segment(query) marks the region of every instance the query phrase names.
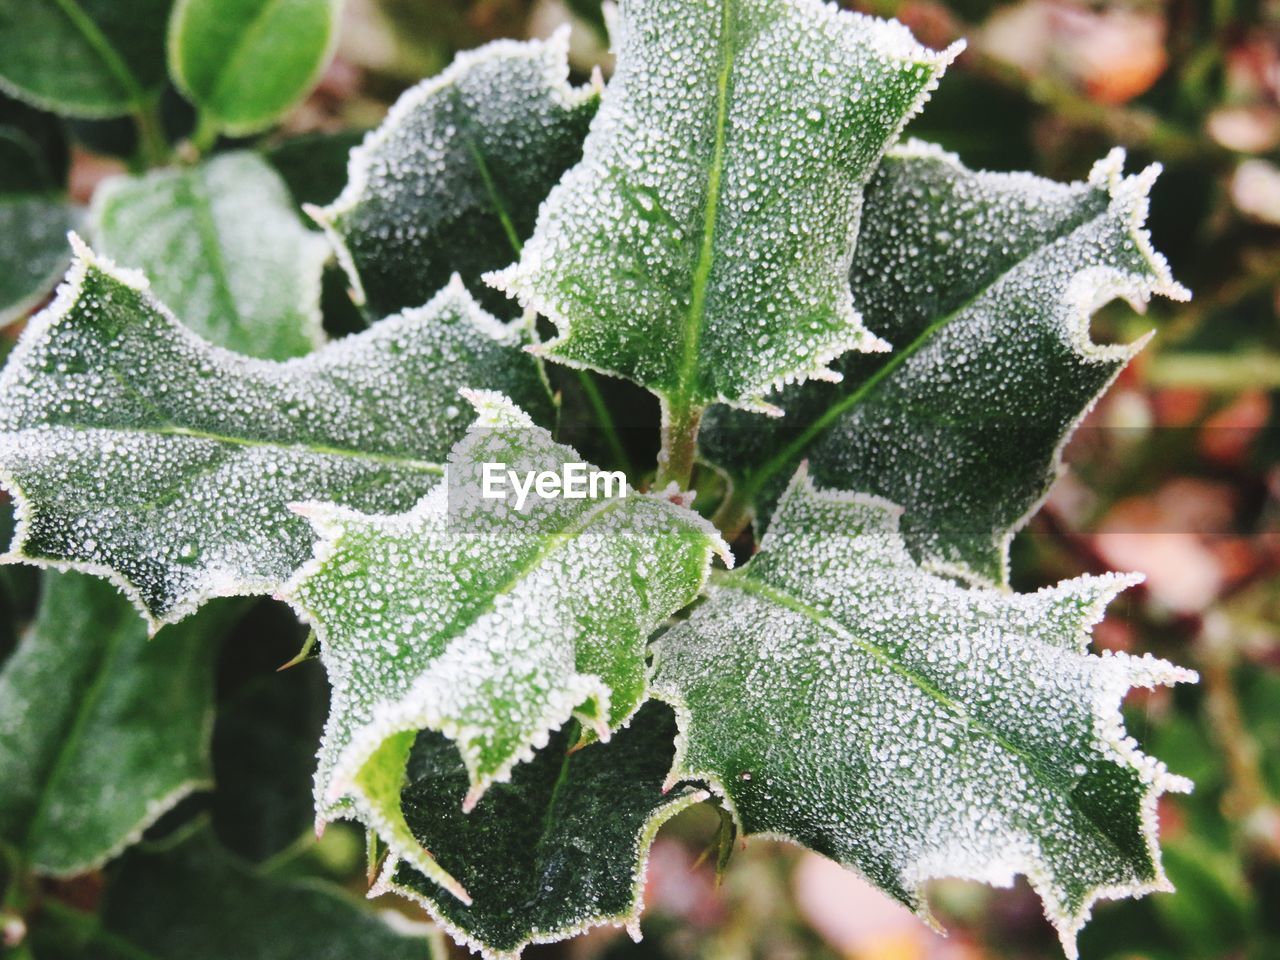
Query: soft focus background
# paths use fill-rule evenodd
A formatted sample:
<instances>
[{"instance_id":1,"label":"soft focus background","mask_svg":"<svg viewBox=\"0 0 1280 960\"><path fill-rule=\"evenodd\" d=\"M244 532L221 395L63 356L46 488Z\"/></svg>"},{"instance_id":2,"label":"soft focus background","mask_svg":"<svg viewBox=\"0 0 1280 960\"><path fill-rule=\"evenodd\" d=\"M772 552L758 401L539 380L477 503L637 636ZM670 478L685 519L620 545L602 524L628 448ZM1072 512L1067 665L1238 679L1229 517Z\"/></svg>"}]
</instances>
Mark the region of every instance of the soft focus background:
<instances>
[{"instance_id":1,"label":"soft focus background","mask_svg":"<svg viewBox=\"0 0 1280 960\"><path fill-rule=\"evenodd\" d=\"M917 2L870 0L846 5L905 21L925 43L940 47L963 35L970 45L909 133L944 144L974 168L1030 170L1059 179L1080 179L1113 144L1128 147L1131 169L1157 161L1166 169L1152 196L1151 232L1179 279L1196 293L1191 304L1156 303L1144 318L1122 304L1104 308L1093 324L1096 339L1129 341L1154 328L1156 337L1091 416L1069 449L1071 472L1014 547L1015 584L1025 590L1086 571L1139 570L1148 582L1118 599L1096 634L1099 647L1152 652L1200 671L1202 683L1130 698L1128 726L1147 748L1198 784L1194 795L1165 797L1160 810L1166 866L1180 892L1099 907L1080 944L1086 958L1280 958L1280 269L1280 0L1141 0L1089 3L1060 0ZM562 946L530 949L529 958L857 958L861 960L1062 956L1031 890L998 891L952 882L934 886L935 913L951 934L944 939L851 875L813 854L756 840L738 852L721 884L704 854L715 830L715 813L701 809L667 827L653 850L642 944L606 930ZM289 118L286 133L312 135L273 156L304 199L326 202L342 187L351 131L373 127L401 90L446 65L456 51L497 37L543 35L570 20L575 70L610 69L599 0L349 0L342 45L318 92ZM252 704L255 717L275 706L284 735L322 717L320 671L298 672L287 689L265 685L271 669L298 648L286 614L271 638L241 638L221 681L224 704ZM72 191L81 200L130 153L128 124L73 122L41 132L69 157ZM340 828L283 856L278 869L363 883L362 840ZM218 738L235 741L234 720L219 720ZM290 704L312 704L301 720Z\"/></svg>"}]
</instances>

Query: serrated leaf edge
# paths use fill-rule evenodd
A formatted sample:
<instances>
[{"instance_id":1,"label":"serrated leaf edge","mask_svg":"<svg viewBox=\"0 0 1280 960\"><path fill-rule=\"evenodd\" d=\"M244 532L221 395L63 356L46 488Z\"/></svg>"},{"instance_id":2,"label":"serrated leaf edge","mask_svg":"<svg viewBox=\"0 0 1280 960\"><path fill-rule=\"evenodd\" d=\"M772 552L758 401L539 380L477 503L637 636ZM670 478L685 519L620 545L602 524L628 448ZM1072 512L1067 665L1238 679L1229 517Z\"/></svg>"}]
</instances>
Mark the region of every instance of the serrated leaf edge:
<instances>
[{"instance_id":1,"label":"serrated leaf edge","mask_svg":"<svg viewBox=\"0 0 1280 960\"><path fill-rule=\"evenodd\" d=\"M303 334L313 350L323 348L329 341L323 327L321 304L323 269L333 253L323 235L307 229L305 224L298 219L297 228L307 235L298 256L303 278L303 296L295 306L304 321ZM93 245L105 249L102 233L103 214L116 195L131 184L143 185L177 175L187 176L196 175L202 167L227 157L248 156L261 160L258 155L249 151L221 154L198 167L180 168L157 168L138 175L113 176L102 182L95 191L89 207L88 219ZM289 195L286 185L274 168L262 161L264 168L277 182L285 197Z\"/></svg>"},{"instance_id":2,"label":"serrated leaf edge","mask_svg":"<svg viewBox=\"0 0 1280 960\"><path fill-rule=\"evenodd\" d=\"M914 884L915 912L918 918L940 933L942 929L932 915L923 888L927 881L937 879L974 880L998 887L1011 887L1017 874L1024 874L1042 902L1046 917L1055 927L1067 960L1078 960L1077 934L1091 916L1093 906L1101 899L1139 898L1153 892L1169 892L1174 890L1164 871L1158 839L1157 802L1164 793L1190 793L1194 786L1187 778L1170 773L1163 762L1142 752L1133 738L1126 733L1120 705L1131 688L1198 682L1198 673L1146 654L1140 657L1105 650L1096 657L1099 664L1110 664L1114 682L1099 696L1093 708L1095 746L1119 765L1133 770L1147 787L1139 804L1142 832L1153 867L1152 879L1129 884L1101 885L1090 890L1078 911L1071 912L1053 895L1049 872L1038 861L1022 862L1016 857L992 863L982 870L961 874L924 868L904 872L903 881ZM650 696L668 703L675 711L677 723L676 750L667 784L690 781L703 783L732 818L744 840L749 833L721 778L713 771L686 767L691 710L675 692L650 685ZM1145 580L1142 573L1086 575L1036 592L1049 593L1073 584L1085 583L1102 587L1083 620L1077 642L1082 652L1089 642L1091 628L1103 618L1107 606L1120 592ZM865 505L884 511L887 532L897 536L903 509L880 496L815 487L802 464L779 502L779 507L802 487L804 495L829 501ZM789 834L771 831L749 834L769 840L783 841L806 849L802 842ZM653 647L652 677L661 660L661 645ZM875 886L855 864L840 865ZM767 549L768 533L760 551Z\"/></svg>"},{"instance_id":3,"label":"serrated leaf edge","mask_svg":"<svg viewBox=\"0 0 1280 960\"><path fill-rule=\"evenodd\" d=\"M92 266L122 284L148 297L149 305L158 312L183 336L218 354L232 358L237 364L282 369L295 365L317 363L317 358L328 352L349 349L361 334L330 343L318 352L281 361L252 358L208 343L182 324L165 305L149 291L149 282L142 272L118 266L111 259L94 252L75 232L68 234L73 251L72 265L53 302L29 322L0 376L0 395L4 392L10 369L17 369L38 340L76 304L88 270ZM0 564L24 564L63 571L79 571L109 580L129 599L145 622L149 636L154 636L163 626L180 621L207 602L218 597L271 595L282 587L280 581L227 578L209 582L207 587L172 607L159 618L148 609L136 585L108 565L87 561L57 561L24 553L31 501L10 471L0 464L0 487L12 495L15 507L15 529L10 547L0 556ZM457 276L425 305L408 309L394 316L411 319L448 304L455 307L480 329L500 342L517 343L521 335L519 320L505 325L482 309ZM427 464L444 474L443 465Z\"/></svg>"},{"instance_id":4,"label":"serrated leaf edge","mask_svg":"<svg viewBox=\"0 0 1280 960\"><path fill-rule=\"evenodd\" d=\"M901 63L921 65L931 70L930 79L888 136L875 162L869 163L861 182L864 187L875 171L879 158L927 103L945 71L967 46L962 38L941 51L933 51L917 41L903 24L827 5L818 0L788 0L796 6L809 8L808 14L831 21L845 19L867 26L868 43L887 58ZM741 399L730 399L721 394L708 402L772 416L781 416L783 411L764 397L788 384L799 384L811 379L839 382L843 375L828 366L833 360L852 350L883 353L891 346L866 328L852 301L852 291L847 291L835 308L847 323L847 334L813 356L809 364L782 372L770 380L748 385L740 391ZM530 349L536 355L574 369L588 370L631 381L623 372L565 357L555 350L573 337L570 318L540 300L531 286L523 258L503 269L483 273L482 281L517 300L522 309L533 309L547 317L555 327L555 337ZM851 223L839 274L848 275L852 262L860 223L857 217ZM645 387L664 400L664 410L671 397L667 391ZM611 44L617 44L617 33L611 30ZM538 225L546 206L546 199L540 207ZM588 141L598 121L593 118ZM579 164L588 163L585 153Z\"/></svg>"},{"instance_id":5,"label":"serrated leaf edge","mask_svg":"<svg viewBox=\"0 0 1280 960\"><path fill-rule=\"evenodd\" d=\"M418 904L428 912L434 921L460 945L479 953L484 960L518 960L523 950L531 945L557 942L577 936L593 928L606 925L625 928L634 941L641 941L640 918L644 908L644 889L649 857L654 839L662 826L682 811L712 798L708 790L688 789L665 803L652 814L637 833L638 852L632 878L632 905L629 911L617 914L597 914L578 923L548 931L531 932L519 945L510 950L495 950L446 918L430 898L411 888L393 881L398 864L394 857L389 857L378 880L367 895L372 898L387 892L394 892Z\"/></svg>"},{"instance_id":6,"label":"serrated leaf edge","mask_svg":"<svg viewBox=\"0 0 1280 960\"><path fill-rule=\"evenodd\" d=\"M362 142L351 150L348 159L348 181L339 196L327 205L304 204L303 209L323 230L351 287L352 300L359 306L365 305L367 298L363 283L350 250L337 225L339 219L356 208L368 189L368 174L374 152L384 144L405 119L432 97L456 83L460 77L479 63L516 56L542 60L544 68L543 75L549 90L566 109L574 109L599 95L600 87L597 80L576 88L569 81L570 68L568 62L570 27L566 24L558 28L545 40L516 41L508 39L493 41L478 48L459 53L444 71L419 83L401 95L378 127L366 134Z\"/></svg>"}]
</instances>

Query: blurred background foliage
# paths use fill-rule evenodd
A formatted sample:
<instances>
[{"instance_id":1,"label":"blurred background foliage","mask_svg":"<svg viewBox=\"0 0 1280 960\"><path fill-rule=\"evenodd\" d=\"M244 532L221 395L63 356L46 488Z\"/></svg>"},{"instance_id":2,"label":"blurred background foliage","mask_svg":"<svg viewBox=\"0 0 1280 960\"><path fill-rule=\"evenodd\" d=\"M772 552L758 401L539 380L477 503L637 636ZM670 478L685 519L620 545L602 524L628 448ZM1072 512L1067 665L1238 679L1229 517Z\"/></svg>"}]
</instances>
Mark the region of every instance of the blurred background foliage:
<instances>
[{"instance_id":1,"label":"blurred background foliage","mask_svg":"<svg viewBox=\"0 0 1280 960\"><path fill-rule=\"evenodd\" d=\"M1192 796L1165 796L1159 811L1166 866L1179 892L1099 906L1080 943L1086 958L1280 958L1280 191L1280 0L1018 0L867 0L846 6L903 21L933 47L964 36L970 44L909 133L955 149L970 166L1079 179L1115 143L1128 148L1131 169L1156 161L1166 169L1152 195L1151 233L1195 298L1188 305L1158 301L1144 317L1122 304L1105 307L1094 321L1095 339L1126 342L1155 329L1153 341L1086 421L1067 451L1071 470L1014 546L1015 586L1025 590L1087 571L1140 570L1148 581L1116 602L1095 636L1101 648L1152 652L1200 671L1201 685L1135 693L1127 704L1129 728L1147 748L1198 785ZM642 944L606 929L561 946L530 948L528 957L923 960L927 958L1060 957L1060 948L1029 887L1004 892L943 881L933 891L944 939L856 878L813 854L757 840L737 852L721 883L714 869L715 812L698 808L667 827L654 847ZM304 635L284 609L265 601L223 653L214 754L218 792L190 800L153 829L158 834L203 808L226 846L284 876L325 876L360 890L365 883L363 838L335 824L320 842L294 839L309 817L309 757L326 705L320 665L308 661L272 685L275 667L298 651ZM572 61L580 75L611 68L599 0L348 0L338 54L313 94L259 145L284 175L299 202L327 202L344 184L346 152L407 86L442 69L456 52L499 37L545 36L566 20L573 22ZM35 191L60 187L84 204L101 178L128 168L140 145L130 120L66 121L0 97L0 173L8 151L39 157L39 182L5 187ZM16 642L12 624L30 615L30 572L0 567L0 658ZM194 118L179 96L164 96L158 118L171 141L190 134ZM326 323L335 333L359 324L334 273L326 297ZM93 896L91 877L58 894L71 902ZM257 764L254 756L296 758Z\"/></svg>"}]
</instances>

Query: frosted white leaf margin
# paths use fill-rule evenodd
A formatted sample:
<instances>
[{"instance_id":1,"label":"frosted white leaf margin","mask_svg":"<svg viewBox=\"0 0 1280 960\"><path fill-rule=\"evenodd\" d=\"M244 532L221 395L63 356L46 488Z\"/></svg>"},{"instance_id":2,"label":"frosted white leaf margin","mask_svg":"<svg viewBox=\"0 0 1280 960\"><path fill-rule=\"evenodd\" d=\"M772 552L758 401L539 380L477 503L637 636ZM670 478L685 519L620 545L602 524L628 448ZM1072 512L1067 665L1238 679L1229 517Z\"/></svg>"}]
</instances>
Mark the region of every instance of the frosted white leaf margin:
<instances>
[{"instance_id":1,"label":"frosted white leaf margin","mask_svg":"<svg viewBox=\"0 0 1280 960\"><path fill-rule=\"evenodd\" d=\"M916 567L898 531L899 508L875 496L814 489L803 470L797 473L752 564L715 580L703 605L654 643L652 695L673 704L680 732L669 782L702 781L721 799L742 831L818 848L932 921L922 887L929 879L961 877L1007 887L1022 873L1039 893L1068 957L1077 957L1076 937L1097 900L1171 890L1163 870L1156 835L1156 803L1164 792L1189 792L1192 784L1141 751L1123 727L1120 705L1129 689L1196 681L1197 674L1152 657L1088 653L1089 632L1115 594L1142 579L1134 574L1083 577L1026 596L964 587ZM1106 825L1093 819L1110 796Z\"/></svg>"}]
</instances>

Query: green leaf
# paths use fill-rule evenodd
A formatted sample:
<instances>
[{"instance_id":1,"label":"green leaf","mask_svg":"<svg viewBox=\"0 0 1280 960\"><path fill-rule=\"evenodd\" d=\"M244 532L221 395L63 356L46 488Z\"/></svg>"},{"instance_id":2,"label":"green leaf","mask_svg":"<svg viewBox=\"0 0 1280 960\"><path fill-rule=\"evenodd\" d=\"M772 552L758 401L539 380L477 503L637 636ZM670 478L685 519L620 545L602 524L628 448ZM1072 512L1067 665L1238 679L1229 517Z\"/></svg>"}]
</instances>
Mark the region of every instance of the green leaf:
<instances>
[{"instance_id":1,"label":"green leaf","mask_svg":"<svg viewBox=\"0 0 1280 960\"><path fill-rule=\"evenodd\" d=\"M313 504L305 509L322 538L315 557L281 593L316 629L333 691L332 710L321 747L315 794L321 819L355 815L380 834L392 851L464 901L467 894L413 837L400 806L400 786L418 731L435 730L457 743L471 787L455 800L471 810L492 784L502 781L573 716L603 740L628 721L646 698L646 642L656 628L700 593L714 552L728 558L727 548L709 524L687 507L655 495L530 499L518 510L516 498L483 499L483 463L501 463L522 477L528 471L558 470L580 460L499 393L467 393L480 418L449 456L449 479L403 516L365 516L341 507Z\"/></svg>"},{"instance_id":2,"label":"green leaf","mask_svg":"<svg viewBox=\"0 0 1280 960\"><path fill-rule=\"evenodd\" d=\"M313 880L284 881L254 870L220 848L207 830L198 830L169 843L133 850L112 878L98 918L47 899L34 938L40 960L102 960L227 960L246 957L255 960L424 960L439 955L431 947L427 926L400 918L396 925L376 915L337 886Z\"/></svg>"},{"instance_id":3,"label":"green leaf","mask_svg":"<svg viewBox=\"0 0 1280 960\"><path fill-rule=\"evenodd\" d=\"M534 360L517 349L517 333L481 311L459 283L452 284L428 304L301 359L278 363L243 357L210 346L185 329L147 292L144 278L97 258L83 245L56 303L30 323L0 379L0 477L19 502L19 526L9 556L45 565L64 565L111 577L136 601L153 627L179 619L211 596L271 592L310 555L312 537L307 523L286 509L290 502L324 498L364 510L393 512L408 509L437 481L444 457L471 420L456 397L459 387L479 385L506 388L545 413L549 403Z\"/></svg>"},{"instance_id":4,"label":"green leaf","mask_svg":"<svg viewBox=\"0 0 1280 960\"><path fill-rule=\"evenodd\" d=\"M468 775L453 745L440 734L421 733L411 750L402 801L413 834L472 895L470 906L440 892L437 886L408 865L389 859L376 890L391 889L421 903L458 941L490 958L515 958L527 944L559 941L601 924L624 925L638 938L645 870L649 849L661 825L684 809L707 798L706 792L685 787L663 793L663 782L673 757L674 720L667 706L650 702L607 744L597 743L575 752L571 728L560 729L534 758L516 769L510 783L496 785L469 815L461 812L456 799L467 790Z\"/></svg>"},{"instance_id":5,"label":"green leaf","mask_svg":"<svg viewBox=\"0 0 1280 960\"><path fill-rule=\"evenodd\" d=\"M1120 296L1140 307L1154 294L1185 298L1143 230L1149 188L1159 168L1122 177L1123 153L1117 151L1095 166L1088 182L1062 185L1028 175L969 172L952 154L915 142L891 151L868 189L862 228L851 274L854 298L869 326L895 344L888 357L850 356L838 365L844 381L788 388L780 398L786 417L769 421L719 406L708 412L700 439L701 454L734 477L734 499L721 518L728 529L752 507L763 521L800 458L807 458L817 484L880 494L904 507L903 533L914 555L931 569L985 583L1006 583L1008 543L1041 502L1061 468L1061 451L1072 430L1142 344L1101 346L1089 340L1089 316L1101 304Z\"/></svg>"},{"instance_id":6,"label":"green leaf","mask_svg":"<svg viewBox=\"0 0 1280 960\"><path fill-rule=\"evenodd\" d=\"M758 554L747 566L716 581L706 602L656 642L653 693L675 706L680 730L671 778L703 781L724 798L743 832L788 837L860 872L927 919L922 886L930 878L951 877L1005 885L1024 873L1042 898L1069 957L1094 901L1168 889L1155 836L1157 799L1165 790L1188 791L1191 784L1141 752L1124 730L1119 705L1129 688L1195 680L1195 674L1151 657L1087 653L1090 629L1113 596L1138 577L1083 577L1028 595L970 588L924 572L912 561L897 527L899 509L876 497L816 490L801 471L785 495Z\"/></svg>"},{"instance_id":7,"label":"green leaf","mask_svg":"<svg viewBox=\"0 0 1280 960\"><path fill-rule=\"evenodd\" d=\"M883 349L883 344L861 326L845 280L853 249L862 189L883 151L921 104L958 47L939 55L919 46L901 25L838 10L817 0L723 0L697 4L681 0L622 0L617 67L585 145L583 160L566 175L541 208L536 229L517 264L488 279L554 321L559 335L541 351L550 359L628 378L660 395L676 418L716 400L760 409L764 394L787 381L827 375L826 363L850 349Z\"/></svg>"},{"instance_id":8,"label":"green leaf","mask_svg":"<svg viewBox=\"0 0 1280 960\"><path fill-rule=\"evenodd\" d=\"M342 0L177 0L168 28L168 69L180 89L216 129L240 137L265 129L307 95L326 67L335 45Z\"/></svg>"},{"instance_id":9,"label":"green leaf","mask_svg":"<svg viewBox=\"0 0 1280 960\"><path fill-rule=\"evenodd\" d=\"M66 235L76 224L76 213L65 200L51 194L0 194L0 326L21 318L51 292L70 261Z\"/></svg>"},{"instance_id":10,"label":"green leaf","mask_svg":"<svg viewBox=\"0 0 1280 960\"><path fill-rule=\"evenodd\" d=\"M0 0L0 89L45 110L76 117L106 117L123 115L145 106L160 89L165 79L164 32L172 0Z\"/></svg>"},{"instance_id":11,"label":"green leaf","mask_svg":"<svg viewBox=\"0 0 1280 960\"><path fill-rule=\"evenodd\" d=\"M221 604L148 640L146 628L113 585L79 573L47 573L36 621L0 674L0 765L7 779L0 797L0 837L14 845L38 872L69 876L94 869L137 840L148 826L190 792L211 786L209 743L213 705L213 666L220 636L236 617L236 604Z\"/></svg>"},{"instance_id":12,"label":"green leaf","mask_svg":"<svg viewBox=\"0 0 1280 960\"><path fill-rule=\"evenodd\" d=\"M580 158L587 126L600 101L597 89L568 85L568 31L563 29L548 41L499 41L459 56L447 70L404 93L381 126L352 152L347 186L336 202L311 213L330 235L358 298L376 317L420 303L456 270L486 307L499 314L512 312L505 298L479 284L481 273L509 264L532 229L539 204L567 169Z\"/></svg>"},{"instance_id":13,"label":"green leaf","mask_svg":"<svg viewBox=\"0 0 1280 960\"><path fill-rule=\"evenodd\" d=\"M342 130L333 132L318 132L294 136L264 148L263 155L281 176L298 205L328 203L340 194L346 183L348 158L351 151L361 143L365 135L357 130Z\"/></svg>"},{"instance_id":14,"label":"green leaf","mask_svg":"<svg viewBox=\"0 0 1280 960\"><path fill-rule=\"evenodd\" d=\"M196 167L154 171L140 177L119 177L106 181L95 194L92 211L94 245L100 252L149 276L154 294L200 336L218 345L248 355L280 360L306 354L323 342L320 311L321 275L329 250L322 236L304 229L284 182L266 162L253 153L226 153Z\"/></svg>"}]
</instances>

